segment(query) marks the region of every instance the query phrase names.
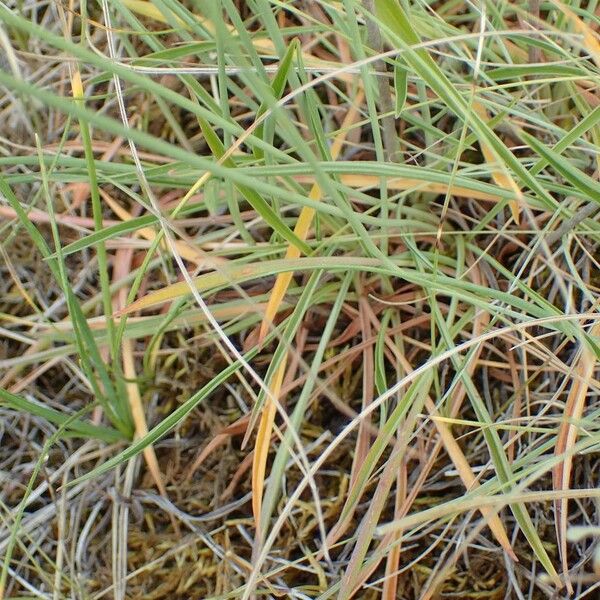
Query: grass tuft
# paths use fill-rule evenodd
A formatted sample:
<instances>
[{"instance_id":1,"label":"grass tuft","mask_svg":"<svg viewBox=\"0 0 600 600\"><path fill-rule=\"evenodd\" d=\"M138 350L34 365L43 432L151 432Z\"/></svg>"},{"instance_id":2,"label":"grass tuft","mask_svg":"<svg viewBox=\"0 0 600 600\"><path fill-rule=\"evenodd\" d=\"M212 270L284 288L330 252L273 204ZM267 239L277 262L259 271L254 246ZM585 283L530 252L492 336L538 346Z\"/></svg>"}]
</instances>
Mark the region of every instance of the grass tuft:
<instances>
[{"instance_id":1,"label":"grass tuft","mask_svg":"<svg viewBox=\"0 0 600 600\"><path fill-rule=\"evenodd\" d=\"M562 594L592 599L600 586L598 539L600 376L600 25L597 0L489 2L378 0L153 0L51 3L2 1L0 5L0 475L0 598L303 598L317 599L550 598Z\"/></svg>"}]
</instances>

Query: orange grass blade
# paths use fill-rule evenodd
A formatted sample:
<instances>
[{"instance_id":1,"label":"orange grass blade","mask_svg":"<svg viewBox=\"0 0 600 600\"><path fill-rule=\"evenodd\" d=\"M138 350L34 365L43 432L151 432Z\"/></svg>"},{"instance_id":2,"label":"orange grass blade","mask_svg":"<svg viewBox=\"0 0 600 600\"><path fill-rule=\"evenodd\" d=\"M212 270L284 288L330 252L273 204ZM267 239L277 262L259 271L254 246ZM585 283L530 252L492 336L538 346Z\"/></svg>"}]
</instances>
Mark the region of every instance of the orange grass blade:
<instances>
[{"instance_id":1,"label":"orange grass blade","mask_svg":"<svg viewBox=\"0 0 600 600\"><path fill-rule=\"evenodd\" d=\"M385 571L385 579L382 592L382 600L396 600L397 596L398 580L399 575L398 571L399 567L402 547L400 542L401 532L395 532L386 536L382 542L391 547L387 557ZM397 519L401 517L402 505L406 499L407 481L407 471L406 462L403 462L400 468L396 483L395 506L394 517Z\"/></svg>"},{"instance_id":2,"label":"orange grass blade","mask_svg":"<svg viewBox=\"0 0 600 600\"><path fill-rule=\"evenodd\" d=\"M213 438L199 454L187 472L184 480L189 482L195 473L200 467L209 455L214 452L217 448L225 443L231 436L244 434L250 421L250 415L245 415L225 428Z\"/></svg>"},{"instance_id":3,"label":"orange grass blade","mask_svg":"<svg viewBox=\"0 0 600 600\"><path fill-rule=\"evenodd\" d=\"M267 460L276 410L276 403L279 397L287 363L287 354L283 359L272 380L268 385L270 394L266 399L259 423L252 467L252 505L256 528L256 540L262 537L260 518ZM278 275L268 302L264 317L260 327L258 339L259 344L263 341L273 320L279 309L294 273L290 271ZM347 132L359 113L359 109L364 93L359 89L355 102L350 108L344 119L340 133L336 137L331 149L331 154L333 161L337 158L346 138ZM315 213L315 209L308 207L303 207L295 227L294 232L299 239L303 241L307 238ZM300 258L300 250L290 243L287 250L285 260ZM317 184L313 184L310 194L311 199L317 201L321 199L322 193L320 188Z\"/></svg>"},{"instance_id":4,"label":"orange grass blade","mask_svg":"<svg viewBox=\"0 0 600 600\"><path fill-rule=\"evenodd\" d=\"M261 528L260 517L267 459L270 446L270 442L276 411L276 402L278 401L285 372L287 360L286 354L277 370L269 387L270 394L265 401L258 428L252 467L252 506L258 540L261 536Z\"/></svg>"},{"instance_id":5,"label":"orange grass blade","mask_svg":"<svg viewBox=\"0 0 600 600\"><path fill-rule=\"evenodd\" d=\"M579 433L577 422L581 419L585 405L586 397L590 381L592 380L597 361L596 356L590 347L586 344L583 348L576 366L573 382L566 403L564 415L564 420L560 426L555 447L555 456L566 454L563 461L556 466L553 471L553 484L555 491L564 491L569 490L572 470L573 458L570 452L575 444ZM560 556L563 573L570 594L573 590L568 574L567 549L567 532L568 500L566 497L555 501L556 522L555 522ZM600 335L600 325L596 325L592 330L591 335L596 336Z\"/></svg>"}]
</instances>

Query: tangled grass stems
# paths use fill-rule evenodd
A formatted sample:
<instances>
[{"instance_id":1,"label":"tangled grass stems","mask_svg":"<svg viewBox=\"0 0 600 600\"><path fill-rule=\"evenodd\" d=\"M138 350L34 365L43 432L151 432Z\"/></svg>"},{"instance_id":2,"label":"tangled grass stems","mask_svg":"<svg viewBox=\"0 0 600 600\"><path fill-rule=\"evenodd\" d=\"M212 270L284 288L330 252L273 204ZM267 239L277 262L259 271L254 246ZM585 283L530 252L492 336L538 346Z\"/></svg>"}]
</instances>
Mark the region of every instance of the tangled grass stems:
<instances>
[{"instance_id":1,"label":"tangled grass stems","mask_svg":"<svg viewBox=\"0 0 600 600\"><path fill-rule=\"evenodd\" d=\"M229 0L20 3L0 3L0 40L4 53L0 75L0 270L0 425L0 547L3 553L1 597L290 598L546 598L563 588L582 599L597 591L598 373L600 103L597 2L460 3L390 0L326 2Z\"/></svg>"}]
</instances>

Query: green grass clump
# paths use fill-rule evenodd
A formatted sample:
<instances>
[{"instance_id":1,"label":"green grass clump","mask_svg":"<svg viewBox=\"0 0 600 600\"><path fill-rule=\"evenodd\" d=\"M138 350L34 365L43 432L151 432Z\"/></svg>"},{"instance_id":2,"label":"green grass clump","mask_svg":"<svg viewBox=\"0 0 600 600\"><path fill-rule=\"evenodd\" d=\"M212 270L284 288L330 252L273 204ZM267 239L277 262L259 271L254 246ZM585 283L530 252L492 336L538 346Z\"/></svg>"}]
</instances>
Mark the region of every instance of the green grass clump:
<instances>
[{"instance_id":1,"label":"green grass clump","mask_svg":"<svg viewBox=\"0 0 600 600\"><path fill-rule=\"evenodd\" d=\"M598 531L600 216L600 26L597 2L502 2L193 0L103 0L98 3L0 3L0 110L0 270L0 413L1 419L0 598L120 598L544 598L565 592L592 598L599 586Z\"/></svg>"}]
</instances>

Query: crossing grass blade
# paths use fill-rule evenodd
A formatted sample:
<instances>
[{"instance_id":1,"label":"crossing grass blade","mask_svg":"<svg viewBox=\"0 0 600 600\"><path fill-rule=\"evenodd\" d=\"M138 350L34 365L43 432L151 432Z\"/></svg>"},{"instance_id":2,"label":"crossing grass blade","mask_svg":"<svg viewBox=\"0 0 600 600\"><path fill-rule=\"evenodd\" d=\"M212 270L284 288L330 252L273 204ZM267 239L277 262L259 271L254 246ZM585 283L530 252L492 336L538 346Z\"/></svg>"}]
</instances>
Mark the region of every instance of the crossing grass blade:
<instances>
[{"instance_id":1,"label":"crossing grass blade","mask_svg":"<svg viewBox=\"0 0 600 600\"><path fill-rule=\"evenodd\" d=\"M14 410L41 417L49 422L59 426L65 426L65 435L75 435L84 438L92 438L101 440L108 443L114 443L123 441L126 439L118 430L106 427L91 424L79 419L73 419L63 413L39 403L28 399L22 396L0 388L0 401Z\"/></svg>"},{"instance_id":2,"label":"crossing grass blade","mask_svg":"<svg viewBox=\"0 0 600 600\"><path fill-rule=\"evenodd\" d=\"M294 274L289 272L277 276L258 335L258 343L262 342L277 313ZM363 93L359 92L354 103L345 117L340 132L335 138L330 151L332 160L336 159L342 149L347 133L357 117L358 111L357 107L361 104ZM311 226L316 213L315 209L304 206L301 211L294 229L294 234L304 242L307 238ZM296 244L288 246L285 257L287 261L300 258L300 248ZM315 182L312 186L308 197L315 202L320 202L322 195L322 188Z\"/></svg>"},{"instance_id":3,"label":"crossing grass blade","mask_svg":"<svg viewBox=\"0 0 600 600\"><path fill-rule=\"evenodd\" d=\"M494 167L495 159L494 153L487 143L481 142L482 151L486 161L492 168L491 172L493 179L497 185L512 192L515 197L509 204L514 221L519 225L519 218L523 196L521 191L510 174L501 167ZM473 108L482 121L487 122L489 117L485 108L479 101L473 101Z\"/></svg>"},{"instance_id":4,"label":"crossing grass blade","mask_svg":"<svg viewBox=\"0 0 600 600\"><path fill-rule=\"evenodd\" d=\"M593 520L596 503L594 456L598 449L598 291L600 102L595 94L600 66L595 3L483 3L346 0L335 2L128 0L46 8L36 1L0 4L2 115L0 130L0 378L1 461L6 492L0 505L1 596L144 596L148 589L213 598L288 597L325 598L549 595L565 585L588 593L593 540L570 528L578 520Z\"/></svg>"},{"instance_id":5,"label":"crossing grass blade","mask_svg":"<svg viewBox=\"0 0 600 600\"><path fill-rule=\"evenodd\" d=\"M311 250L309 246L285 225L267 202L260 194L250 187L234 183L239 191L249 203L270 226L286 240L292 244L299 250L306 254L310 254ZM203 118L198 117L199 122L205 138L216 158L221 159L225 154L225 149L222 143L210 126ZM236 165L234 159L230 157L223 160L223 165L230 169L235 169Z\"/></svg>"}]
</instances>

